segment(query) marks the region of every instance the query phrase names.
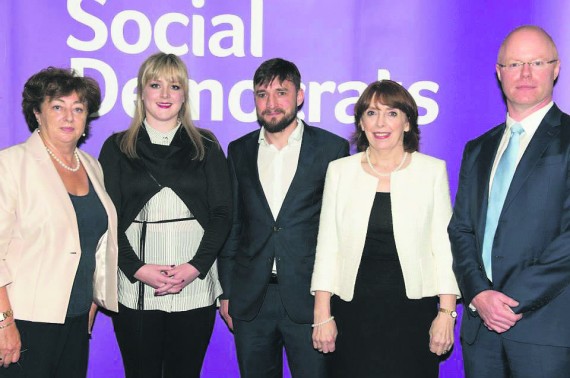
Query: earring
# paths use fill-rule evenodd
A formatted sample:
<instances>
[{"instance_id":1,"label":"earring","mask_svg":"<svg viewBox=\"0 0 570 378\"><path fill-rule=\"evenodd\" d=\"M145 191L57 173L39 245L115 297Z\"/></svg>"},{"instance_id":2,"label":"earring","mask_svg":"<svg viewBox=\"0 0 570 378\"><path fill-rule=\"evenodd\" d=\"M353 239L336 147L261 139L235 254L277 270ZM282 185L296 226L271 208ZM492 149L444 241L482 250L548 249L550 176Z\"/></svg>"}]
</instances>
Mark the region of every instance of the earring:
<instances>
[{"instance_id":1,"label":"earring","mask_svg":"<svg viewBox=\"0 0 570 378\"><path fill-rule=\"evenodd\" d=\"M82 137L85 137L86 135L86 133L84 133L83 132Z\"/></svg>"}]
</instances>

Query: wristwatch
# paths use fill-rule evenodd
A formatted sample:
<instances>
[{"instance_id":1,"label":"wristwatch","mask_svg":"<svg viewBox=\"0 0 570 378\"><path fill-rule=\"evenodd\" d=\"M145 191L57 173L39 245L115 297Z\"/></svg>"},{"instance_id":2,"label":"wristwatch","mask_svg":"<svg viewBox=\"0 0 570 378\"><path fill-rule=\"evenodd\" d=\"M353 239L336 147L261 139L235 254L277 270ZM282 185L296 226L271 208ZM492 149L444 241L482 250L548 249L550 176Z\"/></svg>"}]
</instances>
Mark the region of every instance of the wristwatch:
<instances>
[{"instance_id":1,"label":"wristwatch","mask_svg":"<svg viewBox=\"0 0 570 378\"><path fill-rule=\"evenodd\" d=\"M1 322L10 317L13 316L13 311L10 309L4 312L0 312L0 322Z\"/></svg>"},{"instance_id":2,"label":"wristwatch","mask_svg":"<svg viewBox=\"0 0 570 378\"><path fill-rule=\"evenodd\" d=\"M439 308L439 312L441 312L450 315L453 319L457 318L458 313L454 310L450 310L442 308Z\"/></svg>"}]
</instances>

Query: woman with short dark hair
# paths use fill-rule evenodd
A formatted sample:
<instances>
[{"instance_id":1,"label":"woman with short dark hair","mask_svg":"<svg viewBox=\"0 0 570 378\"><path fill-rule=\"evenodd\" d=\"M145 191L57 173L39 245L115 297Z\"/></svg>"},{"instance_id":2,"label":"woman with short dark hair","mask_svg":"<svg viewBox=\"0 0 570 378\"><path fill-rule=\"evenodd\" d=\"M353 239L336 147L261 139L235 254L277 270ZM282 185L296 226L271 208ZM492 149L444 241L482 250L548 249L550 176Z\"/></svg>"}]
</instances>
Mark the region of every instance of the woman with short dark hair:
<instances>
[{"instance_id":1,"label":"woman with short dark hair","mask_svg":"<svg viewBox=\"0 0 570 378\"><path fill-rule=\"evenodd\" d=\"M98 305L117 312L117 242L116 233L117 219L113 203L105 191L102 170L97 160L77 148L78 141L85 139L92 116L98 111L101 101L99 86L93 79L78 76L71 70L49 67L32 76L24 86L22 106L25 119L32 134L26 142L0 151L0 364L9 369L2 371L2 377L85 377L87 372L89 334Z\"/></svg>"},{"instance_id":2,"label":"woman with short dark hair","mask_svg":"<svg viewBox=\"0 0 570 378\"><path fill-rule=\"evenodd\" d=\"M391 80L371 83L355 104L355 132L352 139L360 153L332 162L328 167L324 191L315 264L311 288L315 296L313 345L323 353L334 352L329 358L333 377L438 377L438 356L448 353L453 344L456 299L459 292L452 269L452 257L446 229L451 215L451 207L445 162L417 152L419 145L418 112L415 101L406 89Z\"/></svg>"}]
</instances>

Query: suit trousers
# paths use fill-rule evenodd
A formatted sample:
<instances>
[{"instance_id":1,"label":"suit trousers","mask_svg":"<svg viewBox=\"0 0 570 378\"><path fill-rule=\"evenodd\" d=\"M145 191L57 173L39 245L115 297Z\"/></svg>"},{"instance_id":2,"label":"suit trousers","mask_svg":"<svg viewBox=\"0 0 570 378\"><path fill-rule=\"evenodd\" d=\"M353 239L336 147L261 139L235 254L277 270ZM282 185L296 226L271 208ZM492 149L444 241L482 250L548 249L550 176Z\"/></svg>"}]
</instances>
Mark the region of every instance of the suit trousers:
<instances>
[{"instance_id":1,"label":"suit trousers","mask_svg":"<svg viewBox=\"0 0 570 378\"><path fill-rule=\"evenodd\" d=\"M474 343L470 345L464 342L462 344L466 378L568 378L570 374L570 348L522 343L510 340L495 332L489 330L481 326Z\"/></svg>"},{"instance_id":2,"label":"suit trousers","mask_svg":"<svg viewBox=\"0 0 570 378\"><path fill-rule=\"evenodd\" d=\"M243 321L233 318L234 333L241 378L280 378L283 374L283 346L285 350L288 363L292 376L296 378L327 378L325 359L325 355L315 350L312 343L312 328L310 324L303 324L295 323L288 315L281 301L278 284L269 284L262 306L259 313L252 321Z\"/></svg>"},{"instance_id":3,"label":"suit trousers","mask_svg":"<svg viewBox=\"0 0 570 378\"><path fill-rule=\"evenodd\" d=\"M159 377L168 378L182 377L187 378L192 377L199 378L203 362L212 333L215 319L216 309L214 305L187 311L169 313L156 310L134 310L119 304L119 313L113 317L113 324L120 349L127 378L155 378Z\"/></svg>"},{"instance_id":4,"label":"suit trousers","mask_svg":"<svg viewBox=\"0 0 570 378\"><path fill-rule=\"evenodd\" d=\"M0 376L8 378L56 378L60 377L73 378L85 378L87 373L89 349L88 314L78 316L66 318L64 324L56 324L16 320L16 324L20 333L22 343L20 360L6 369L0 367Z\"/></svg>"}]
</instances>

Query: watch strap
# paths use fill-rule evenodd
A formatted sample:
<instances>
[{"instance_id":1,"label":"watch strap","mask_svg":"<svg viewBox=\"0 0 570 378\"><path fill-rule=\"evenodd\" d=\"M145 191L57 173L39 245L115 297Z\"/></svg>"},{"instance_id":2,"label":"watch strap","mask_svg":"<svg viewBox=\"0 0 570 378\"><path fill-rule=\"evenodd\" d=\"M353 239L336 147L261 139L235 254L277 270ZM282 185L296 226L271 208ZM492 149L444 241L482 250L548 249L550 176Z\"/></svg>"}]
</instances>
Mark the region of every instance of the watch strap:
<instances>
[{"instance_id":1,"label":"watch strap","mask_svg":"<svg viewBox=\"0 0 570 378\"><path fill-rule=\"evenodd\" d=\"M457 312L455 310L451 310L443 308L440 307L438 311L449 315L453 318L456 318L457 316Z\"/></svg>"}]
</instances>

